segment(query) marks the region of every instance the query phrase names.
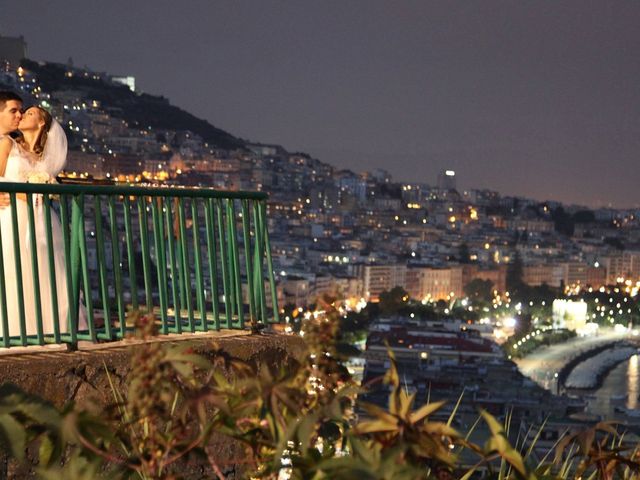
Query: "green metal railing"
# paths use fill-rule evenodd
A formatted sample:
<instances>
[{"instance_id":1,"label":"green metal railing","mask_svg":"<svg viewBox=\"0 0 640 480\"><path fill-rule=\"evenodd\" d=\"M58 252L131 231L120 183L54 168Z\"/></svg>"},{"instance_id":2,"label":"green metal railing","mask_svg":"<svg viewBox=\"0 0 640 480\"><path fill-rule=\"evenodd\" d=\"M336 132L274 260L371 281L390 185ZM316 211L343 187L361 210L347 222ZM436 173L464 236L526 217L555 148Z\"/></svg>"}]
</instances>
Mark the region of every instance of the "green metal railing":
<instances>
[{"instance_id":1,"label":"green metal railing","mask_svg":"<svg viewBox=\"0 0 640 480\"><path fill-rule=\"evenodd\" d=\"M266 218L266 194L258 192L235 192L196 188L176 188L0 183L0 192L7 192L11 204L0 209L0 347L68 343L75 346L79 340L95 342L123 338L132 328L127 311L154 312L160 334L218 330L222 328L243 329L248 323L265 324L278 321L277 299Z\"/></svg>"}]
</instances>

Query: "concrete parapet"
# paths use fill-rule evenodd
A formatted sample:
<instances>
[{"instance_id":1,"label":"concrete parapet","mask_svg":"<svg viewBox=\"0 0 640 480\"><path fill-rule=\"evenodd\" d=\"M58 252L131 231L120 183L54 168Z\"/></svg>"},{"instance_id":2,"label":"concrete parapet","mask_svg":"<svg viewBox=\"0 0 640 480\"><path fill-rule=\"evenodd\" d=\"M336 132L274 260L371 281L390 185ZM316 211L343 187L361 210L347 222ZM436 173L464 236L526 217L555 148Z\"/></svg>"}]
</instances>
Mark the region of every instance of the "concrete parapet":
<instances>
[{"instance_id":1,"label":"concrete parapet","mask_svg":"<svg viewBox=\"0 0 640 480\"><path fill-rule=\"evenodd\" d=\"M132 348L140 344L140 340L127 339L120 342L80 345L79 351L66 351L44 347L7 350L0 355L0 383L13 383L29 393L40 396L60 408L71 402L92 412L113 403L113 393L109 383L108 372L117 389L126 393L126 378L130 369ZM302 361L305 349L304 342L300 337L273 333L257 334L236 330L201 334L188 334L158 337L152 341L188 346L205 357L212 357L214 353L241 360L257 366L284 367ZM212 440L219 462L227 465L226 474L231 478L238 478L237 465L229 465L229 459L242 458L242 452L237 445L225 438L215 436ZM0 476L16 478L33 473L16 465L9 465L6 458L0 458ZM205 465L183 465L189 473L186 478L212 478Z\"/></svg>"}]
</instances>

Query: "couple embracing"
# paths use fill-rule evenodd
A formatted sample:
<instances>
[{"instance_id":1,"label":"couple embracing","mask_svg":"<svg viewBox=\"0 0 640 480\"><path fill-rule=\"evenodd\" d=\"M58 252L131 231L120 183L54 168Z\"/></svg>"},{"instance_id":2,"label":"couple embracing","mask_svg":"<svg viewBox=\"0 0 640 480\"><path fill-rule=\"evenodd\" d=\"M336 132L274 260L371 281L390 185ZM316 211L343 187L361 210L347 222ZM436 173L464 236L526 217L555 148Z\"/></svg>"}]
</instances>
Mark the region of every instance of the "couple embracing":
<instances>
[{"instance_id":1,"label":"couple embracing","mask_svg":"<svg viewBox=\"0 0 640 480\"><path fill-rule=\"evenodd\" d=\"M4 285L7 319L3 318L3 308L0 304L0 338L10 336L33 335L37 333L36 294L40 299L43 334L54 333L54 311L57 307L59 333L69 332L67 319L68 307L67 282L65 269L64 246L60 222L55 213L51 212L51 221L54 258L50 263L48 241L45 226L46 218L42 204L34 194L35 238L31 238L26 195L17 194L17 210L19 247L15 249L12 213L8 194L0 192L0 220L2 255L4 274L0 276L0 282ZM0 91L0 182L19 182L48 183L53 182L66 163L67 139L61 126L47 111L36 105L23 110L22 98L12 92ZM52 294L50 264L55 265L56 297ZM21 329L21 308L24 309L25 329ZM34 280L34 264L37 270L38 289ZM19 293L18 282L22 284L22 299ZM15 140L11 134L19 133Z\"/></svg>"}]
</instances>

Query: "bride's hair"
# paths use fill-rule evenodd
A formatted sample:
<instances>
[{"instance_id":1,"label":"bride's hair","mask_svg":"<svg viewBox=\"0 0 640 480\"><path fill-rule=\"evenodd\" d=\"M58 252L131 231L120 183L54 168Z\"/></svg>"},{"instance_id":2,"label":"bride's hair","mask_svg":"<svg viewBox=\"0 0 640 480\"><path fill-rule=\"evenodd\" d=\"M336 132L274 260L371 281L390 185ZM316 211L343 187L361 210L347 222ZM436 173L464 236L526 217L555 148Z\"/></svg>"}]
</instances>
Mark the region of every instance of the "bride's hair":
<instances>
[{"instance_id":1,"label":"bride's hair","mask_svg":"<svg viewBox=\"0 0 640 480\"><path fill-rule=\"evenodd\" d=\"M44 122L44 124L39 133L34 145L33 150L34 153L39 156L42 156L47 139L49 130L51 126L53 119L51 114L46 110L39 106L34 106L29 108L34 108L38 110L40 117Z\"/></svg>"}]
</instances>

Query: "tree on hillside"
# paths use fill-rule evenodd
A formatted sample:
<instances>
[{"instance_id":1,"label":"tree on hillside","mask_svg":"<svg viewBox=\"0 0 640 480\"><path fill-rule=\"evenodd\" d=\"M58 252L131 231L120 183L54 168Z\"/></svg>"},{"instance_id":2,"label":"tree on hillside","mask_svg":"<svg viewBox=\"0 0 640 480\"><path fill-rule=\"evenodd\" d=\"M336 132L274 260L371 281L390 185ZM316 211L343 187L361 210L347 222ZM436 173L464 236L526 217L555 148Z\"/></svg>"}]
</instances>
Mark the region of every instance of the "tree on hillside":
<instances>
[{"instance_id":1,"label":"tree on hillside","mask_svg":"<svg viewBox=\"0 0 640 480\"><path fill-rule=\"evenodd\" d=\"M513 260L509 265L507 269L506 278L506 286L508 291L513 292L517 291L524 285L523 278L523 264L520 256L517 250L516 251Z\"/></svg>"},{"instance_id":2,"label":"tree on hillside","mask_svg":"<svg viewBox=\"0 0 640 480\"><path fill-rule=\"evenodd\" d=\"M473 300L477 301L490 302L492 298L493 288L493 282L490 280L485 280L476 278L472 280L464 287L464 291L467 296Z\"/></svg>"},{"instance_id":3,"label":"tree on hillside","mask_svg":"<svg viewBox=\"0 0 640 480\"><path fill-rule=\"evenodd\" d=\"M574 221L573 217L569 214L567 214L563 207L560 206L553 210L551 215L554 222L555 230L559 233L569 236L573 235L574 229Z\"/></svg>"},{"instance_id":4,"label":"tree on hillside","mask_svg":"<svg viewBox=\"0 0 640 480\"><path fill-rule=\"evenodd\" d=\"M595 215L593 211L589 210L581 210L574 213L573 218L574 223L590 223L595 222Z\"/></svg>"},{"instance_id":5,"label":"tree on hillside","mask_svg":"<svg viewBox=\"0 0 640 480\"><path fill-rule=\"evenodd\" d=\"M604 243L613 247L618 250L622 251L626 249L625 248L624 244L619 238L615 237L607 237L604 239Z\"/></svg>"},{"instance_id":6,"label":"tree on hillside","mask_svg":"<svg viewBox=\"0 0 640 480\"><path fill-rule=\"evenodd\" d=\"M379 297L379 303L381 314L389 314L396 313L406 305L406 301L408 298L408 292L401 287L397 286L388 291L383 291Z\"/></svg>"},{"instance_id":7,"label":"tree on hillside","mask_svg":"<svg viewBox=\"0 0 640 480\"><path fill-rule=\"evenodd\" d=\"M470 263L470 252L467 243L462 243L459 247L458 256L459 263L466 264Z\"/></svg>"}]
</instances>

